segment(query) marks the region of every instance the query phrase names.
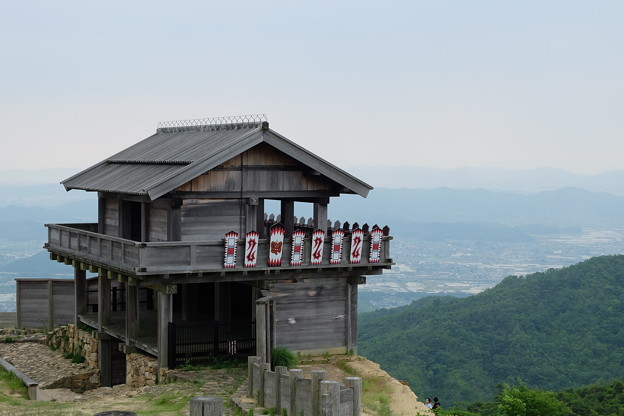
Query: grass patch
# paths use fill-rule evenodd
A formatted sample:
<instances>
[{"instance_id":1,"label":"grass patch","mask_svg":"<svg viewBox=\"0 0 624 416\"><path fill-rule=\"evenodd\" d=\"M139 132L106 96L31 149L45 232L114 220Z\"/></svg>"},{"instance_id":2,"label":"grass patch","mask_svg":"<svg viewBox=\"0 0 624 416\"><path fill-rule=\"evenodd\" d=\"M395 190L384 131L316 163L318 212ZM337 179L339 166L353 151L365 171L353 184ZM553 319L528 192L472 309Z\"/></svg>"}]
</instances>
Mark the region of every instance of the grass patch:
<instances>
[{"instance_id":1,"label":"grass patch","mask_svg":"<svg viewBox=\"0 0 624 416\"><path fill-rule=\"evenodd\" d=\"M9 395L15 395L26 398L28 397L27 389L22 380L18 378L15 374L4 369L5 368L0 367L0 383L2 383L3 387L8 391Z\"/></svg>"},{"instance_id":2,"label":"grass patch","mask_svg":"<svg viewBox=\"0 0 624 416\"><path fill-rule=\"evenodd\" d=\"M350 366L348 365L348 361L344 359L340 359L335 362L335 365L345 373L351 376L357 376L357 372Z\"/></svg>"},{"instance_id":3,"label":"grass patch","mask_svg":"<svg viewBox=\"0 0 624 416\"><path fill-rule=\"evenodd\" d=\"M274 368L277 366L284 366L290 369L296 367L299 363L299 357L289 349L284 347L275 347L272 352L272 367Z\"/></svg>"},{"instance_id":4,"label":"grass patch","mask_svg":"<svg viewBox=\"0 0 624 416\"><path fill-rule=\"evenodd\" d=\"M378 377L373 377L362 380L362 401L363 405L375 411L378 416L391 416L390 405L390 397L393 391L392 387L385 383L384 383L382 379Z\"/></svg>"}]
</instances>

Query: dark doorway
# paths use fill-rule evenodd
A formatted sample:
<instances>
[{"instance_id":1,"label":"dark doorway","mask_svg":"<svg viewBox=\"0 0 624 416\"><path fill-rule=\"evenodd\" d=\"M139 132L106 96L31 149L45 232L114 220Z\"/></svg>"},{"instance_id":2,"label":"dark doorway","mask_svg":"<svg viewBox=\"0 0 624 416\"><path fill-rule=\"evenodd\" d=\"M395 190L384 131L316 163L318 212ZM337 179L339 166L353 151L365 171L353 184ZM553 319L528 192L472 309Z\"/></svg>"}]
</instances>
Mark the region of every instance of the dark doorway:
<instances>
[{"instance_id":1,"label":"dark doorway","mask_svg":"<svg viewBox=\"0 0 624 416\"><path fill-rule=\"evenodd\" d=\"M112 340L111 343L111 386L122 384L126 384L126 354L118 349L122 341L116 340Z\"/></svg>"},{"instance_id":2,"label":"dark doorway","mask_svg":"<svg viewBox=\"0 0 624 416\"><path fill-rule=\"evenodd\" d=\"M142 210L140 202L128 201L122 201L122 221L121 225L122 229L121 237L135 241L142 241Z\"/></svg>"}]
</instances>

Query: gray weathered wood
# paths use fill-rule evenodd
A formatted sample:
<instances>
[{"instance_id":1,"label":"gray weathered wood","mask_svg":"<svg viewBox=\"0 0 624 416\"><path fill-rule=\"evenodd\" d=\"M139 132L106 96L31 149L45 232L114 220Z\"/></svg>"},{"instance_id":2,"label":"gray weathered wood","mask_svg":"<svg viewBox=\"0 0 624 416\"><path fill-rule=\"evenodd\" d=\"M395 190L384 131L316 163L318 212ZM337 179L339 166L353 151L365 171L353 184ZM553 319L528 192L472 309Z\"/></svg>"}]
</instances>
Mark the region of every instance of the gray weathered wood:
<instances>
[{"instance_id":1,"label":"gray weathered wood","mask_svg":"<svg viewBox=\"0 0 624 416\"><path fill-rule=\"evenodd\" d=\"M190 416L223 416L223 402L222 398L214 396L198 396L190 399Z\"/></svg>"}]
</instances>

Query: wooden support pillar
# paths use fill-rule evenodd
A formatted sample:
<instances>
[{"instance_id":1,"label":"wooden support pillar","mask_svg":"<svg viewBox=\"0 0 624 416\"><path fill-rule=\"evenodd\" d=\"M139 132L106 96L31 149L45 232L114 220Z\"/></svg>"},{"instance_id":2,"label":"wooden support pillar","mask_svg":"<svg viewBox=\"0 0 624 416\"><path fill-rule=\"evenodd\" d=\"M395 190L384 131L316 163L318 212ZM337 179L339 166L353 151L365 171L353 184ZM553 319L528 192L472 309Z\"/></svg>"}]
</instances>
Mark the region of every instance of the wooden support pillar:
<instances>
[{"instance_id":1,"label":"wooden support pillar","mask_svg":"<svg viewBox=\"0 0 624 416\"><path fill-rule=\"evenodd\" d=\"M281 221L285 228L285 236L291 237L294 230L294 201L290 200L281 200Z\"/></svg>"},{"instance_id":2,"label":"wooden support pillar","mask_svg":"<svg viewBox=\"0 0 624 416\"><path fill-rule=\"evenodd\" d=\"M126 298L125 319L126 323L125 332L125 341L128 346L131 339L135 339L138 335L139 329L139 313L138 290L138 286L126 283Z\"/></svg>"},{"instance_id":3,"label":"wooden support pillar","mask_svg":"<svg viewBox=\"0 0 624 416\"><path fill-rule=\"evenodd\" d=\"M262 198L258 199L258 203L256 211L256 225L257 229L256 230L259 234L259 238L267 238L268 235L267 232L264 221L265 200Z\"/></svg>"},{"instance_id":4,"label":"wooden support pillar","mask_svg":"<svg viewBox=\"0 0 624 416\"><path fill-rule=\"evenodd\" d=\"M106 206L106 200L105 198L100 196L98 199L98 233L103 234L105 234L105 228Z\"/></svg>"},{"instance_id":5,"label":"wooden support pillar","mask_svg":"<svg viewBox=\"0 0 624 416\"><path fill-rule=\"evenodd\" d=\"M358 298L358 287L359 277L356 276L348 279L346 288L347 294L347 353L351 353L357 355L358 351L357 342L357 320Z\"/></svg>"},{"instance_id":6,"label":"wooden support pillar","mask_svg":"<svg viewBox=\"0 0 624 416\"><path fill-rule=\"evenodd\" d=\"M221 283L219 282L215 282L214 284L214 288L213 309L214 321L218 322L222 319L221 312Z\"/></svg>"},{"instance_id":7,"label":"wooden support pillar","mask_svg":"<svg viewBox=\"0 0 624 416\"><path fill-rule=\"evenodd\" d=\"M275 300L271 297L265 297L257 300L256 303L256 355L266 362L271 362L271 358L272 352L276 345L275 320Z\"/></svg>"},{"instance_id":8,"label":"wooden support pillar","mask_svg":"<svg viewBox=\"0 0 624 416\"><path fill-rule=\"evenodd\" d=\"M314 229L320 229L327 232L328 208L329 199L326 200L314 202L313 207L313 215Z\"/></svg>"},{"instance_id":9,"label":"wooden support pillar","mask_svg":"<svg viewBox=\"0 0 624 416\"><path fill-rule=\"evenodd\" d=\"M80 324L79 315L86 313L87 309L87 298L86 275L86 271L81 268L74 268L74 318L73 320L76 327Z\"/></svg>"},{"instance_id":10,"label":"wooden support pillar","mask_svg":"<svg viewBox=\"0 0 624 416\"><path fill-rule=\"evenodd\" d=\"M110 320L111 302L111 281L105 276L100 275L98 278L98 330L101 331L103 326L109 324Z\"/></svg>"},{"instance_id":11,"label":"wooden support pillar","mask_svg":"<svg viewBox=\"0 0 624 416\"><path fill-rule=\"evenodd\" d=\"M112 355L112 341L110 335L100 331L95 333L98 341L98 365L100 372L100 387L112 387L111 361Z\"/></svg>"},{"instance_id":12,"label":"wooden support pillar","mask_svg":"<svg viewBox=\"0 0 624 416\"><path fill-rule=\"evenodd\" d=\"M165 292L157 291L157 330L158 363L159 369L168 368L168 357L169 353L168 348L168 339L169 323L172 322L172 314L173 310L172 303L173 295Z\"/></svg>"},{"instance_id":13,"label":"wooden support pillar","mask_svg":"<svg viewBox=\"0 0 624 416\"><path fill-rule=\"evenodd\" d=\"M245 229L241 231L242 236L249 231L253 231L260 232L260 227L258 221L258 216L259 198L247 198L245 208Z\"/></svg>"},{"instance_id":14,"label":"wooden support pillar","mask_svg":"<svg viewBox=\"0 0 624 416\"><path fill-rule=\"evenodd\" d=\"M50 279L47 284L48 292L48 330L52 330L54 327L54 306L53 287L53 283Z\"/></svg>"},{"instance_id":15,"label":"wooden support pillar","mask_svg":"<svg viewBox=\"0 0 624 416\"><path fill-rule=\"evenodd\" d=\"M148 220L149 216L149 212L147 203L143 202L141 202L141 219L140 217L141 225L141 241L144 242L148 241L148 230L149 224Z\"/></svg>"}]
</instances>

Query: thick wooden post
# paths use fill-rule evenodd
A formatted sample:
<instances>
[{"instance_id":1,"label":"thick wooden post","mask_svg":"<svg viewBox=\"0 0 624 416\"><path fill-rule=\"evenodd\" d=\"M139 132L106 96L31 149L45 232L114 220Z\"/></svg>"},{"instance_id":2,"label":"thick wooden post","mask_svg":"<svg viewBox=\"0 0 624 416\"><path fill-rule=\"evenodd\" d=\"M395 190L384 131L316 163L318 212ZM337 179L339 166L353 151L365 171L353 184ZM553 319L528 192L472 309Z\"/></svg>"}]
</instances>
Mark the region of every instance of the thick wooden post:
<instances>
[{"instance_id":1,"label":"thick wooden post","mask_svg":"<svg viewBox=\"0 0 624 416\"><path fill-rule=\"evenodd\" d=\"M247 393L248 397L252 398L254 389L255 388L253 380L254 379L253 374L253 365L261 360L260 359L260 358L256 356L249 356L248 359L248 381L247 379L248 387L248 392Z\"/></svg>"},{"instance_id":2,"label":"thick wooden post","mask_svg":"<svg viewBox=\"0 0 624 416\"><path fill-rule=\"evenodd\" d=\"M111 282L105 275L100 275L98 278L98 330L102 332L103 326L108 325L110 320L111 300Z\"/></svg>"},{"instance_id":3,"label":"thick wooden post","mask_svg":"<svg viewBox=\"0 0 624 416\"><path fill-rule=\"evenodd\" d=\"M361 416L362 396L362 379L359 377L345 377L345 385L353 390L353 416Z\"/></svg>"},{"instance_id":4,"label":"thick wooden post","mask_svg":"<svg viewBox=\"0 0 624 416\"><path fill-rule=\"evenodd\" d=\"M157 335L158 357L158 365L160 369L167 368L169 367L168 359L168 328L169 324L172 320L172 296L173 295L159 291L156 292L158 297L157 300Z\"/></svg>"},{"instance_id":5,"label":"thick wooden post","mask_svg":"<svg viewBox=\"0 0 624 416\"><path fill-rule=\"evenodd\" d=\"M87 298L86 285L86 271L81 269L80 267L74 267L74 316L73 320L76 327L77 328L80 322L79 315L86 313Z\"/></svg>"},{"instance_id":6,"label":"thick wooden post","mask_svg":"<svg viewBox=\"0 0 624 416\"><path fill-rule=\"evenodd\" d=\"M272 297L265 297L257 300L256 303L256 355L260 357L265 362L271 362L272 351L275 346L275 321L274 301Z\"/></svg>"},{"instance_id":7,"label":"thick wooden post","mask_svg":"<svg viewBox=\"0 0 624 416\"><path fill-rule=\"evenodd\" d=\"M130 339L138 337L139 327L139 312L138 291L138 287L134 284L126 283L126 311L125 309L126 325L125 332L126 344L130 345Z\"/></svg>"},{"instance_id":8,"label":"thick wooden post","mask_svg":"<svg viewBox=\"0 0 624 416\"><path fill-rule=\"evenodd\" d=\"M48 330L52 330L54 327L54 307L53 288L53 284L52 280L48 280L47 284L48 294L48 313L47 311L48 319Z\"/></svg>"},{"instance_id":9,"label":"thick wooden post","mask_svg":"<svg viewBox=\"0 0 624 416\"><path fill-rule=\"evenodd\" d=\"M208 396L206 397L195 397L190 400L190 416L223 416L223 403L222 398L214 396Z\"/></svg>"},{"instance_id":10,"label":"thick wooden post","mask_svg":"<svg viewBox=\"0 0 624 416\"><path fill-rule=\"evenodd\" d=\"M329 405L325 416L340 416L340 384L336 381L327 381L323 380L325 381L321 381L321 395L329 395Z\"/></svg>"},{"instance_id":11,"label":"thick wooden post","mask_svg":"<svg viewBox=\"0 0 624 416\"><path fill-rule=\"evenodd\" d=\"M324 231L327 231L328 202L328 198L327 200L316 202L313 205L313 213L314 229L320 229Z\"/></svg>"},{"instance_id":12,"label":"thick wooden post","mask_svg":"<svg viewBox=\"0 0 624 416\"><path fill-rule=\"evenodd\" d=\"M311 386L312 402L312 416L320 416L321 408L320 382L325 379L325 371L321 370L314 370L311 372L312 380Z\"/></svg>"},{"instance_id":13,"label":"thick wooden post","mask_svg":"<svg viewBox=\"0 0 624 416\"><path fill-rule=\"evenodd\" d=\"M282 405L282 400L283 390L285 390L285 386L282 385L282 375L288 374L288 368L285 366L276 366L274 370L276 378L276 395L275 393L276 400L276 404L275 406L277 415L281 415Z\"/></svg>"},{"instance_id":14,"label":"thick wooden post","mask_svg":"<svg viewBox=\"0 0 624 416\"><path fill-rule=\"evenodd\" d=\"M282 199L281 204L281 220L284 226L285 230L285 237L291 237L294 230L294 201L289 200L283 201Z\"/></svg>"},{"instance_id":15,"label":"thick wooden post","mask_svg":"<svg viewBox=\"0 0 624 416\"><path fill-rule=\"evenodd\" d=\"M290 408L288 414L290 416L294 416L298 415L298 410L296 405L297 399L296 401L297 395L297 379L303 378L303 370L299 369L292 369L289 371L290 379Z\"/></svg>"},{"instance_id":16,"label":"thick wooden post","mask_svg":"<svg viewBox=\"0 0 624 416\"><path fill-rule=\"evenodd\" d=\"M100 372L100 387L112 387L111 363L112 347L111 337L107 334L103 332L97 332L96 334L98 341L98 365Z\"/></svg>"},{"instance_id":17,"label":"thick wooden post","mask_svg":"<svg viewBox=\"0 0 624 416\"><path fill-rule=\"evenodd\" d=\"M358 288L359 276L351 277L347 280L346 294L347 296L347 353L351 353L357 355L358 351L357 344L357 319L358 297Z\"/></svg>"}]
</instances>

